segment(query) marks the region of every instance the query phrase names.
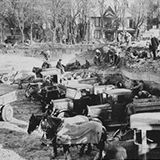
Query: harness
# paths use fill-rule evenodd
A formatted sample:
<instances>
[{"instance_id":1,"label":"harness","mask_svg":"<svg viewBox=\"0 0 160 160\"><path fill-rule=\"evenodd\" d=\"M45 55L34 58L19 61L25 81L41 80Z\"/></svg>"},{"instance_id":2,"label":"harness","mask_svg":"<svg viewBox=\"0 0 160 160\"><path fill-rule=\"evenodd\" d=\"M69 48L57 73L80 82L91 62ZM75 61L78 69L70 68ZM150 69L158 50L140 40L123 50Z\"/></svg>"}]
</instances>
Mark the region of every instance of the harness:
<instances>
[{"instance_id":1,"label":"harness","mask_svg":"<svg viewBox=\"0 0 160 160\"><path fill-rule=\"evenodd\" d=\"M57 133L61 130L63 126L64 120L62 120L54 126L54 129L53 127L48 121L46 118L45 121L43 121L41 120L40 124L41 128L45 135L47 135L51 130L54 135L52 136L54 137L49 140L53 141L56 137Z\"/></svg>"}]
</instances>

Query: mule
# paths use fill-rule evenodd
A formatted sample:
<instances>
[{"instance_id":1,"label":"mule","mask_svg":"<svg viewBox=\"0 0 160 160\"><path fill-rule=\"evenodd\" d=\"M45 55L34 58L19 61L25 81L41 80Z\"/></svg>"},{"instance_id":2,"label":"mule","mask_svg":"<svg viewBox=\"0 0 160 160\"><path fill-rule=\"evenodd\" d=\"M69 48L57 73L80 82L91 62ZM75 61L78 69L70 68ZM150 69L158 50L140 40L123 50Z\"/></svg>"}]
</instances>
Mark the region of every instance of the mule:
<instances>
[{"instance_id":1,"label":"mule","mask_svg":"<svg viewBox=\"0 0 160 160\"><path fill-rule=\"evenodd\" d=\"M75 121L78 116L74 116L76 117L62 119L57 117L47 116L48 117L43 117L41 123L42 130L47 133L46 134L47 138L51 140L52 142L53 149L54 153L53 154L55 158L57 155L57 149L56 145L58 144L63 145L64 150L64 154L65 158L70 159L71 156L70 155L69 147L72 145L79 145L94 144L99 150L99 151L95 157L94 160L100 160L102 157L102 151L104 150L104 146L106 138L106 131L102 124L103 123L101 123L94 121L89 121L84 123L80 122L80 124L76 123L75 125Z\"/></svg>"}]
</instances>

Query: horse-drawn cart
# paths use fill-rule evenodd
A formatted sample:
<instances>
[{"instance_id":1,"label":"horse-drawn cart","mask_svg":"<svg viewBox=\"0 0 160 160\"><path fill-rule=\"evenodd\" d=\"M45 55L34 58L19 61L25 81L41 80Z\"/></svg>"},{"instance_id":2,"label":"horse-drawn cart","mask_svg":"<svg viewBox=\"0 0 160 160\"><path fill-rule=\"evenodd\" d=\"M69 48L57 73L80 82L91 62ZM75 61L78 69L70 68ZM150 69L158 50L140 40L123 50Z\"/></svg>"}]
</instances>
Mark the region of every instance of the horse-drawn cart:
<instances>
[{"instance_id":1,"label":"horse-drawn cart","mask_svg":"<svg viewBox=\"0 0 160 160\"><path fill-rule=\"evenodd\" d=\"M16 91L13 91L15 90L11 87L8 87L8 85L2 84L0 86L1 90L0 91L0 119L6 121L11 121L13 117L13 109L11 105L9 104L17 100Z\"/></svg>"}]
</instances>

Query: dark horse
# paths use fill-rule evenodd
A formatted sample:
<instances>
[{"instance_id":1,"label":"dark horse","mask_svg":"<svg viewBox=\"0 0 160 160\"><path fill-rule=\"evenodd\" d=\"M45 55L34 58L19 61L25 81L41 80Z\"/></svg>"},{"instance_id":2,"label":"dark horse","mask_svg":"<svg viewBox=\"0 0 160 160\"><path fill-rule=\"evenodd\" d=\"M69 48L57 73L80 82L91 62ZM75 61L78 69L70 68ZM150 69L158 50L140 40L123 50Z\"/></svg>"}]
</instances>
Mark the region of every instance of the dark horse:
<instances>
[{"instance_id":1,"label":"dark horse","mask_svg":"<svg viewBox=\"0 0 160 160\"><path fill-rule=\"evenodd\" d=\"M72 121L72 118L67 118L63 119L55 117L49 116L36 116L32 115L29 121L28 134L30 134L40 125L42 130L46 133L46 135L47 139L51 140L53 148L53 156L56 157L57 155L57 144L59 144L63 146L63 148L65 155L67 159L70 159L69 156L70 158L69 147L71 145L66 143L58 143L60 142L58 138L58 134L61 129L61 127L65 125L66 124L65 119L68 119L71 123L80 123L84 124L84 122L87 123L91 123L93 127L93 124L95 124L90 122L87 117L83 116L80 116L80 117L82 120L77 119L77 122L76 122L75 118L78 118L78 116L72 117L74 118ZM95 160L101 159L102 155L102 152L104 148L104 144L106 139L106 131L104 127L103 127L101 123L97 124L99 125L103 128L101 136L98 142L96 145L99 150L98 154L96 155ZM73 145L75 145L74 143L70 143ZM85 144L86 143L83 143L83 147ZM78 129L77 132L79 132ZM96 123L98 123L97 121ZM74 128L74 125L73 126Z\"/></svg>"}]
</instances>

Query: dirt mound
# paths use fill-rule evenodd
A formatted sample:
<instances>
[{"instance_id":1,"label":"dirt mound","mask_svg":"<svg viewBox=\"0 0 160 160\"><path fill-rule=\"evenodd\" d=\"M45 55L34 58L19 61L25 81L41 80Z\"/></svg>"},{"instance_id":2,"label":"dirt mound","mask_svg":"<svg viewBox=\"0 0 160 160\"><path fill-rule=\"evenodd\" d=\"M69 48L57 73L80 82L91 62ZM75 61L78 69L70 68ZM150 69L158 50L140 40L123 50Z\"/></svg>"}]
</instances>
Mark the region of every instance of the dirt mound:
<instances>
[{"instance_id":1,"label":"dirt mound","mask_svg":"<svg viewBox=\"0 0 160 160\"><path fill-rule=\"evenodd\" d=\"M76 61L77 60L82 64L84 64L87 59L90 63L91 64L93 64L94 52L92 51L84 51L86 52L75 55L75 57L70 60L69 63L72 63Z\"/></svg>"}]
</instances>

